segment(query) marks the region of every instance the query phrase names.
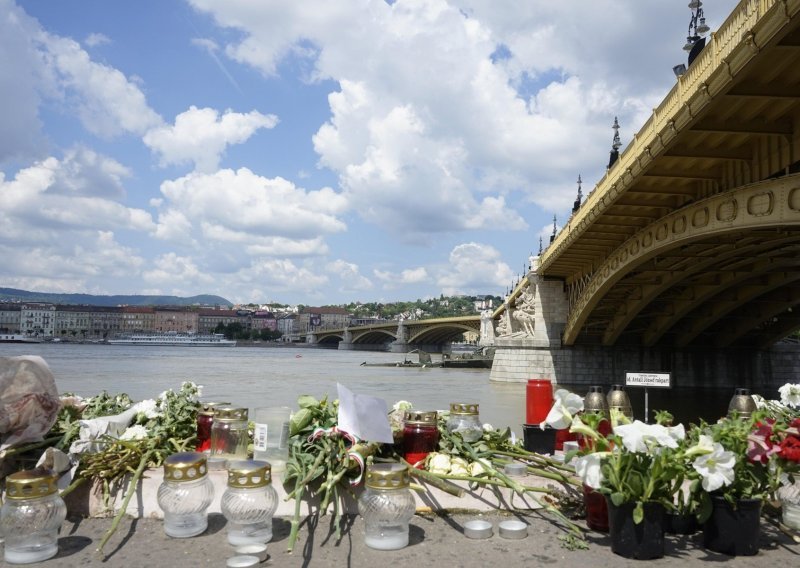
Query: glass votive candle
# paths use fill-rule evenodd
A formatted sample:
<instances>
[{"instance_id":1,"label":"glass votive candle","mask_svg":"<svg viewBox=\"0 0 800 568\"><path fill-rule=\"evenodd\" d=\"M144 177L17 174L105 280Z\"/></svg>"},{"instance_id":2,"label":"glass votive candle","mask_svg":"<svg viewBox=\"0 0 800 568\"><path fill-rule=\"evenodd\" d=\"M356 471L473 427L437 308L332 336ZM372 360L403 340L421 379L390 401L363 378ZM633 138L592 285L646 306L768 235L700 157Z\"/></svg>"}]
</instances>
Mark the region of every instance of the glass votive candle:
<instances>
[{"instance_id":1,"label":"glass votive candle","mask_svg":"<svg viewBox=\"0 0 800 568\"><path fill-rule=\"evenodd\" d=\"M228 542L235 546L270 542L273 534L272 522L278 503L277 493L271 483L271 466L268 462L252 460L240 460L228 462L228 484L221 500L221 510L228 522Z\"/></svg>"},{"instance_id":2,"label":"glass votive candle","mask_svg":"<svg viewBox=\"0 0 800 568\"><path fill-rule=\"evenodd\" d=\"M483 435L483 429L480 421L478 409L479 404L463 403L450 403L450 414L446 423L447 431L453 433L459 433L464 441L469 442L475 442L481 439Z\"/></svg>"},{"instance_id":3,"label":"glass votive candle","mask_svg":"<svg viewBox=\"0 0 800 568\"><path fill-rule=\"evenodd\" d=\"M207 510L214 498L214 486L207 474L207 459L205 454L197 452L175 453L167 457L164 463L164 479L157 492L157 501L164 514L164 531L169 537L182 538L195 536L204 532L208 525Z\"/></svg>"},{"instance_id":4,"label":"glass votive candle","mask_svg":"<svg viewBox=\"0 0 800 568\"><path fill-rule=\"evenodd\" d=\"M246 459L249 440L248 425L248 409L228 406L215 407L211 432L210 454L230 459Z\"/></svg>"},{"instance_id":5,"label":"glass votive candle","mask_svg":"<svg viewBox=\"0 0 800 568\"><path fill-rule=\"evenodd\" d=\"M369 464L366 471L365 488L358 502L358 510L364 521L365 527L365 544L370 548L382 550L395 550L407 547L409 540L409 523L416 509L414 498L409 488L410 476L407 466L394 463Z\"/></svg>"},{"instance_id":6,"label":"glass votive candle","mask_svg":"<svg viewBox=\"0 0 800 568\"><path fill-rule=\"evenodd\" d=\"M218 406L228 405L231 403L225 402L201 402L197 417L196 436L197 436L196 451L201 452L206 452L210 451L211 441L211 430L213 422L214 408Z\"/></svg>"},{"instance_id":7,"label":"glass votive candle","mask_svg":"<svg viewBox=\"0 0 800 568\"><path fill-rule=\"evenodd\" d=\"M58 531L66 516L67 510L65 503L58 493L57 474L47 469L39 468L10 474L6 479L6 499L0 510L0 536L4 537L4 560L10 564L23 564L40 562L55 556L58 551Z\"/></svg>"},{"instance_id":8,"label":"glass votive candle","mask_svg":"<svg viewBox=\"0 0 800 568\"><path fill-rule=\"evenodd\" d=\"M428 454L437 449L439 438L437 423L437 411L424 411L408 410L405 412L402 438L403 458L411 465L420 468L424 467L424 461Z\"/></svg>"}]
</instances>

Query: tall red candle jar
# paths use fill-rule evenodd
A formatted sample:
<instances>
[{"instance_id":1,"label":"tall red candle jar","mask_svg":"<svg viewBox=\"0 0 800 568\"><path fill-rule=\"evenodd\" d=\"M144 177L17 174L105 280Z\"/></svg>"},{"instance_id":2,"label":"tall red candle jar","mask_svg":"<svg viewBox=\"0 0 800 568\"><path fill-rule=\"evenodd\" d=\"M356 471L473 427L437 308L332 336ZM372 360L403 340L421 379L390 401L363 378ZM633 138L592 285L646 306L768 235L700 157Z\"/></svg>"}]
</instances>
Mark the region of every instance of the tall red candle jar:
<instances>
[{"instance_id":1,"label":"tall red candle jar","mask_svg":"<svg viewBox=\"0 0 800 568\"><path fill-rule=\"evenodd\" d=\"M412 466L422 469L424 465L424 461L428 454L435 451L438 447L439 435L437 423L438 416L436 411L425 411L407 410L404 416L403 435L402 440L403 458Z\"/></svg>"},{"instance_id":2,"label":"tall red candle jar","mask_svg":"<svg viewBox=\"0 0 800 568\"><path fill-rule=\"evenodd\" d=\"M548 379L529 379L526 386L526 424L539 424L545 420L554 402L553 397L552 382Z\"/></svg>"}]
</instances>

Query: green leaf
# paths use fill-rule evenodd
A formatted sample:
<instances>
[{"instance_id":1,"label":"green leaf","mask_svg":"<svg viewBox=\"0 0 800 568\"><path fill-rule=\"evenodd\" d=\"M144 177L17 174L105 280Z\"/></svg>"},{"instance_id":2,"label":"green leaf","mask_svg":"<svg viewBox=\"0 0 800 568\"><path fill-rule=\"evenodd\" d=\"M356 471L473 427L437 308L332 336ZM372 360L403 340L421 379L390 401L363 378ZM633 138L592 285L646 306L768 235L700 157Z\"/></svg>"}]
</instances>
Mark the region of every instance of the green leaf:
<instances>
[{"instance_id":1,"label":"green leaf","mask_svg":"<svg viewBox=\"0 0 800 568\"><path fill-rule=\"evenodd\" d=\"M643 506L642 502L637 502L633 512L633 519L635 524L640 524L643 520L644 515Z\"/></svg>"},{"instance_id":2,"label":"green leaf","mask_svg":"<svg viewBox=\"0 0 800 568\"><path fill-rule=\"evenodd\" d=\"M619 492L615 492L610 495L611 500L614 505L616 506L620 506L626 501L625 496L623 493Z\"/></svg>"},{"instance_id":3,"label":"green leaf","mask_svg":"<svg viewBox=\"0 0 800 568\"><path fill-rule=\"evenodd\" d=\"M704 523L711 515L713 509L711 499L708 493L702 492L700 495L700 500L698 508L697 517L699 523Z\"/></svg>"},{"instance_id":4,"label":"green leaf","mask_svg":"<svg viewBox=\"0 0 800 568\"><path fill-rule=\"evenodd\" d=\"M309 395L301 395L298 399L298 406L302 409L306 409L319 406L320 405L319 401L315 398Z\"/></svg>"},{"instance_id":5,"label":"green leaf","mask_svg":"<svg viewBox=\"0 0 800 568\"><path fill-rule=\"evenodd\" d=\"M302 408L293 414L290 421L290 436L294 436L300 432L311 423L313 416L312 412L307 408Z\"/></svg>"}]
</instances>

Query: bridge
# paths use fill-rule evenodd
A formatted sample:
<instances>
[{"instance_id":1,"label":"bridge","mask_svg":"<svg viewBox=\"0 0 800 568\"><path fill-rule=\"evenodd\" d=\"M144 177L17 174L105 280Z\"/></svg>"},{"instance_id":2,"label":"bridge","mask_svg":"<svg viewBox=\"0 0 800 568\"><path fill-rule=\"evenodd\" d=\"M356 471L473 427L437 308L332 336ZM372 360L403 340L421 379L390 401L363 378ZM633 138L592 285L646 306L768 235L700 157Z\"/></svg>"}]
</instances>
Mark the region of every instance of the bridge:
<instances>
[{"instance_id":1,"label":"bridge","mask_svg":"<svg viewBox=\"0 0 800 568\"><path fill-rule=\"evenodd\" d=\"M325 329L306 334L307 342L325 346L336 346L340 349L377 350L388 350L394 352L406 352L416 348L431 352L440 352L445 345L462 339L464 332L480 332L481 320L480 316L464 316L460 317L436 318L421 320L404 320L386 323L351 327L339 329Z\"/></svg>"},{"instance_id":2,"label":"bridge","mask_svg":"<svg viewBox=\"0 0 800 568\"><path fill-rule=\"evenodd\" d=\"M619 381L624 364L655 370L672 370L698 384L773 382L800 372L797 349L786 352L776 343L800 326L800 74L800 0L742 0L697 56L610 169L540 257L531 259L532 268L493 316L499 320L493 380L521 380L537 373L572 382L586 380Z\"/></svg>"},{"instance_id":3,"label":"bridge","mask_svg":"<svg viewBox=\"0 0 800 568\"><path fill-rule=\"evenodd\" d=\"M625 370L670 371L678 385L761 386L796 382L800 369L800 348L780 341L800 326L800 0L742 0L702 49L616 161L539 257L530 258L531 269L495 312L483 317L453 318L325 331L315 335L318 343L339 342L340 349L368 345L402 351L412 344L442 343L468 330L480 329L481 343L496 345L491 378L495 381L519 381L542 375L559 382L595 384L619 382Z\"/></svg>"}]
</instances>

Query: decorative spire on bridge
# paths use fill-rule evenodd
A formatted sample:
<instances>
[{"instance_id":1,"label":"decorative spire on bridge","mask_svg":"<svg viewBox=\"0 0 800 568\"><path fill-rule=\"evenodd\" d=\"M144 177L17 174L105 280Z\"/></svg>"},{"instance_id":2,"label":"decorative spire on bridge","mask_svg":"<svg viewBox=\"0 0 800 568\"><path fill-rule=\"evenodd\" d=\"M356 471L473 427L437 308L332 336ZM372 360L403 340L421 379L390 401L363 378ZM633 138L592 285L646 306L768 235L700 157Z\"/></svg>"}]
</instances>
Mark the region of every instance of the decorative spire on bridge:
<instances>
[{"instance_id":1,"label":"decorative spire on bridge","mask_svg":"<svg viewBox=\"0 0 800 568\"><path fill-rule=\"evenodd\" d=\"M555 214L554 213L553 220L553 229L552 233L550 237L550 243L553 243L557 234L557 218Z\"/></svg>"},{"instance_id":2,"label":"decorative spire on bridge","mask_svg":"<svg viewBox=\"0 0 800 568\"><path fill-rule=\"evenodd\" d=\"M539 239L539 255L541 256L543 251L542 244L542 238L540 234Z\"/></svg>"},{"instance_id":3,"label":"decorative spire on bridge","mask_svg":"<svg viewBox=\"0 0 800 568\"><path fill-rule=\"evenodd\" d=\"M619 157L619 148L621 147L621 143L619 135L619 127L618 119L615 115L614 122L612 128L614 131L614 136L612 142L612 149L610 153L610 158L608 168L612 167Z\"/></svg>"},{"instance_id":4,"label":"decorative spire on bridge","mask_svg":"<svg viewBox=\"0 0 800 568\"><path fill-rule=\"evenodd\" d=\"M580 174L579 173L577 181L578 188L577 197L573 205L572 213L574 213L578 211L582 203L582 190L581 186L582 182Z\"/></svg>"}]
</instances>

